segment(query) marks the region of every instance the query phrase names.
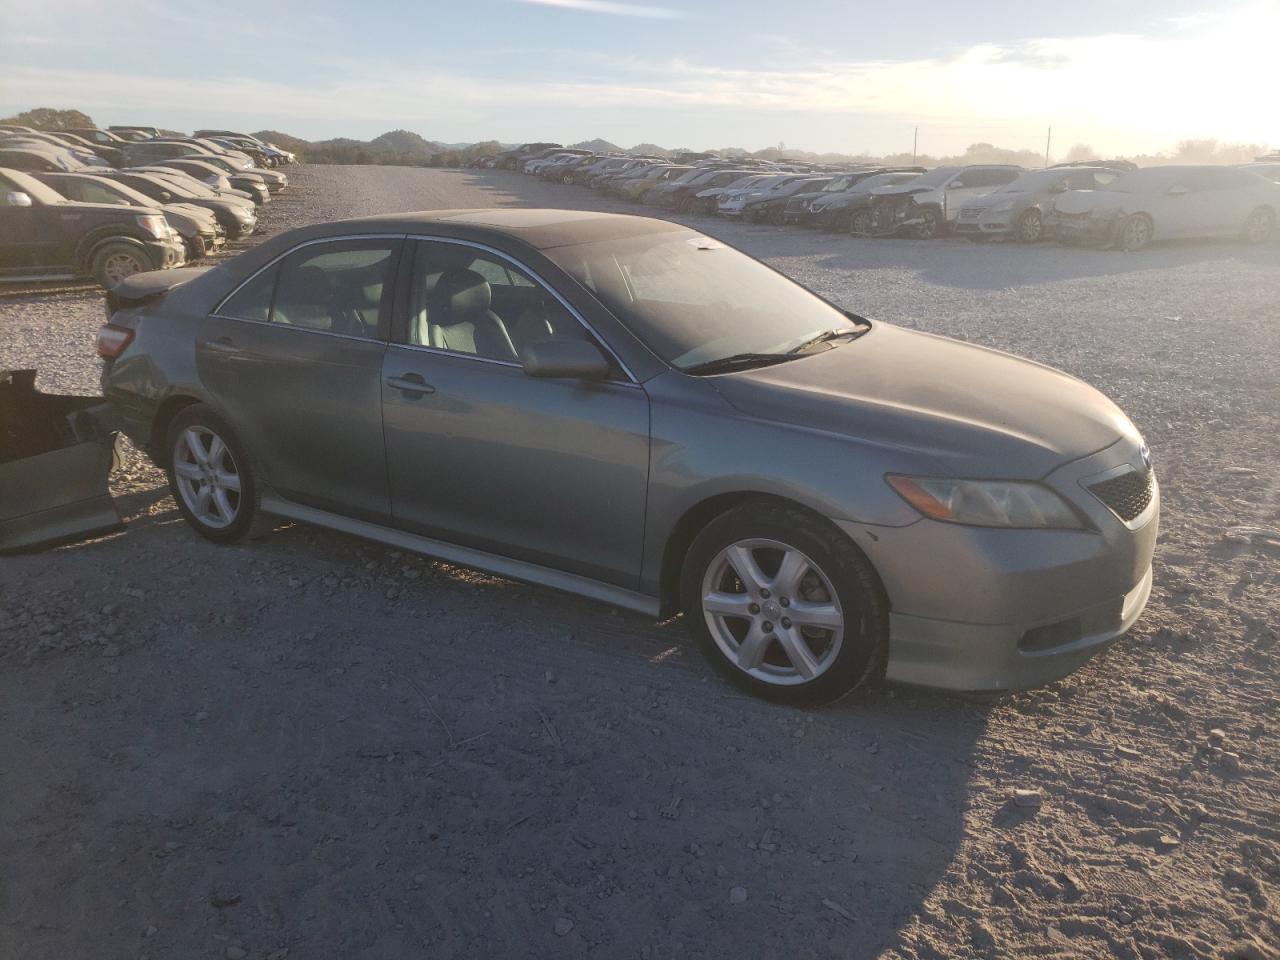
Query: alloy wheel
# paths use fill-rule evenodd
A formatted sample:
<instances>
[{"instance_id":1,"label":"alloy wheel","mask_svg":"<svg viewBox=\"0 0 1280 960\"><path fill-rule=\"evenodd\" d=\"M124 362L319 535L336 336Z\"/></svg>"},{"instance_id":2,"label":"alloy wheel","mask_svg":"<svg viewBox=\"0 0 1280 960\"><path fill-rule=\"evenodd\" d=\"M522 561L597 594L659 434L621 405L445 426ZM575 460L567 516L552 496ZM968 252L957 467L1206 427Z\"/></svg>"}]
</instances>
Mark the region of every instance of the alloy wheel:
<instances>
[{"instance_id":1,"label":"alloy wheel","mask_svg":"<svg viewBox=\"0 0 1280 960\"><path fill-rule=\"evenodd\" d=\"M1121 236L1121 245L1124 250L1129 251L1141 250L1150 243L1152 230L1150 222L1143 216L1133 216L1123 226Z\"/></svg>"},{"instance_id":2,"label":"alloy wheel","mask_svg":"<svg viewBox=\"0 0 1280 960\"><path fill-rule=\"evenodd\" d=\"M125 252L111 254L103 263L103 274L111 284L117 283L136 273L144 271L146 267L135 254Z\"/></svg>"},{"instance_id":3,"label":"alloy wheel","mask_svg":"<svg viewBox=\"0 0 1280 960\"><path fill-rule=\"evenodd\" d=\"M1246 222L1245 233L1247 241L1254 244L1260 244L1266 242L1270 237L1274 228L1274 215L1270 210L1264 209L1254 210Z\"/></svg>"},{"instance_id":4,"label":"alloy wheel","mask_svg":"<svg viewBox=\"0 0 1280 960\"><path fill-rule=\"evenodd\" d=\"M702 582L702 609L713 639L726 658L749 676L773 685L787 686L811 682L829 669L838 656L844 639L845 621L840 600L829 578L809 557L787 544L767 539L740 540L721 550L709 564Z\"/></svg>"},{"instance_id":5,"label":"alloy wheel","mask_svg":"<svg viewBox=\"0 0 1280 960\"><path fill-rule=\"evenodd\" d=\"M240 512L242 487L239 469L226 444L214 431L203 425L193 425L182 430L175 445L173 456L173 471L177 487L186 507L201 524L213 529L220 529L231 526Z\"/></svg>"},{"instance_id":6,"label":"alloy wheel","mask_svg":"<svg viewBox=\"0 0 1280 960\"><path fill-rule=\"evenodd\" d=\"M1032 210L1025 213L1018 223L1018 238L1025 243L1033 243L1039 241L1043 234L1043 221L1038 211Z\"/></svg>"}]
</instances>

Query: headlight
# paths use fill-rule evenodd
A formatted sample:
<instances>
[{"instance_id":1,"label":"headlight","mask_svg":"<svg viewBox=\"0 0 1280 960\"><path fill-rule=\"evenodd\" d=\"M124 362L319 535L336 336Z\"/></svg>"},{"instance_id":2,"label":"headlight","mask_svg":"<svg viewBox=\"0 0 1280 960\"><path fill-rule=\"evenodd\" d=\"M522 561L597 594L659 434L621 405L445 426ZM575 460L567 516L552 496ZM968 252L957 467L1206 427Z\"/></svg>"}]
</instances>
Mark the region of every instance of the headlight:
<instances>
[{"instance_id":1,"label":"headlight","mask_svg":"<svg viewBox=\"0 0 1280 960\"><path fill-rule=\"evenodd\" d=\"M1014 205L1014 200L1007 200L997 204L991 208L990 212L995 213L1003 213L1011 211Z\"/></svg>"},{"instance_id":2,"label":"headlight","mask_svg":"<svg viewBox=\"0 0 1280 960\"><path fill-rule=\"evenodd\" d=\"M924 516L940 521L977 526L1015 528L1083 529L1080 520L1064 500L1046 486L1032 482L967 480L890 475L885 478L893 489Z\"/></svg>"},{"instance_id":3,"label":"headlight","mask_svg":"<svg viewBox=\"0 0 1280 960\"><path fill-rule=\"evenodd\" d=\"M138 226L156 239L169 239L172 235L171 229L163 216L151 215L139 215L135 219Z\"/></svg>"}]
</instances>

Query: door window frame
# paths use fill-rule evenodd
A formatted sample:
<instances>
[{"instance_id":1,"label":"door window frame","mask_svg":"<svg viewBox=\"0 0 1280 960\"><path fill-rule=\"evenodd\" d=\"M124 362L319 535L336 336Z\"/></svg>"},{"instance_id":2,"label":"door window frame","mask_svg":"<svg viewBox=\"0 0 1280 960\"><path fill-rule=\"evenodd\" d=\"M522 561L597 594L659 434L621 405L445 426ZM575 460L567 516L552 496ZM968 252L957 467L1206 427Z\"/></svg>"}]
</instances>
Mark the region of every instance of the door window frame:
<instances>
[{"instance_id":1,"label":"door window frame","mask_svg":"<svg viewBox=\"0 0 1280 960\"><path fill-rule=\"evenodd\" d=\"M445 243L468 247L502 260L533 281L534 286L551 295L584 329L593 343L607 355L622 373L625 379L611 379L606 382L622 386L639 387L638 379L617 353L574 306L547 281L528 265L501 250L483 243L459 238L424 234L407 234L399 262L397 288L394 296L388 344L400 348L510 367L521 368L520 363L407 342L407 333L410 287L414 279L413 260L417 242Z\"/></svg>"},{"instance_id":2,"label":"door window frame","mask_svg":"<svg viewBox=\"0 0 1280 960\"><path fill-rule=\"evenodd\" d=\"M283 330L301 332L350 340L385 344L391 342L391 333L395 317L396 294L405 251L408 247L405 233L390 234L361 234L336 236L312 239L292 247L273 258L239 283L216 303L209 315L217 318ZM298 251L311 246L336 242L386 240L393 241L391 259L379 309L379 328L385 330L385 335L361 336L324 330L298 325L275 323L270 319L270 309L266 320L257 320L220 312L225 305L245 287L266 271L282 266L282 262ZM272 308L275 301L275 288L279 278L278 273L272 288ZM385 328L382 315L385 311L386 317Z\"/></svg>"}]
</instances>

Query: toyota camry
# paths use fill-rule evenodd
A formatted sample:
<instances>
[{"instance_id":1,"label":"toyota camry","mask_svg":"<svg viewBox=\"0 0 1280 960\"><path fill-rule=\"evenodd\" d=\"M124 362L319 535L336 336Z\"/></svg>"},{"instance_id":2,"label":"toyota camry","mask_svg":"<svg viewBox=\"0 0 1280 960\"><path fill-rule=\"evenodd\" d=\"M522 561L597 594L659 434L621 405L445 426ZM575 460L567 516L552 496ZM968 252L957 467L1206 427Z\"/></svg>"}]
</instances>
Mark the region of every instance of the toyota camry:
<instances>
[{"instance_id":1,"label":"toyota camry","mask_svg":"<svg viewBox=\"0 0 1280 960\"><path fill-rule=\"evenodd\" d=\"M104 387L127 433L165 468L179 510L196 532L219 544L239 540L266 516L314 524L664 618L680 614L712 665L752 693L793 704L829 701L877 678L962 690L1002 690L1048 682L1075 669L1134 624L1149 596L1160 499L1148 449L1125 413L1086 383L1034 362L848 313L721 241L668 221L576 211L505 209L401 214L317 225L285 233L215 267L136 275L113 289L99 341Z\"/></svg>"}]
</instances>

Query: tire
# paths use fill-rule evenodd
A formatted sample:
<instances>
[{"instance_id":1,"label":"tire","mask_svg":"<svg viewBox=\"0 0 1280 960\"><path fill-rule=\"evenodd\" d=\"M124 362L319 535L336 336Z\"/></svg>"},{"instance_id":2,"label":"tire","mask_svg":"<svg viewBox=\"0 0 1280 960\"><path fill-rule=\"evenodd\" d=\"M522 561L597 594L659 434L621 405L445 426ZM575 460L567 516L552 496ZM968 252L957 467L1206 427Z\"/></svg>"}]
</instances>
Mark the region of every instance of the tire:
<instances>
[{"instance_id":1,"label":"tire","mask_svg":"<svg viewBox=\"0 0 1280 960\"><path fill-rule=\"evenodd\" d=\"M1260 207L1251 212L1246 220L1242 234L1244 241L1258 246L1269 241L1274 233L1276 219L1276 213L1269 207Z\"/></svg>"},{"instance_id":2,"label":"tire","mask_svg":"<svg viewBox=\"0 0 1280 960\"><path fill-rule=\"evenodd\" d=\"M195 261L203 259L208 253L208 248L203 236L197 233L189 239L183 239L187 249L188 261Z\"/></svg>"},{"instance_id":3,"label":"tire","mask_svg":"<svg viewBox=\"0 0 1280 960\"><path fill-rule=\"evenodd\" d=\"M570 185L574 182L571 174L567 174L562 177L562 183L566 185Z\"/></svg>"},{"instance_id":4,"label":"tire","mask_svg":"<svg viewBox=\"0 0 1280 960\"><path fill-rule=\"evenodd\" d=\"M686 195L680 199L677 205L677 213L687 214L691 212L696 201L695 197Z\"/></svg>"},{"instance_id":5,"label":"tire","mask_svg":"<svg viewBox=\"0 0 1280 960\"><path fill-rule=\"evenodd\" d=\"M784 224L785 214L785 209L780 205L769 210L766 215L766 220L770 225L780 226Z\"/></svg>"},{"instance_id":6,"label":"tire","mask_svg":"<svg viewBox=\"0 0 1280 960\"><path fill-rule=\"evenodd\" d=\"M1118 248L1126 252L1136 252L1144 249L1152 243L1154 229L1152 219L1144 214L1134 214L1126 218L1117 230L1116 241Z\"/></svg>"},{"instance_id":7,"label":"tire","mask_svg":"<svg viewBox=\"0 0 1280 960\"><path fill-rule=\"evenodd\" d=\"M1025 212L1016 223L1014 230L1015 239L1021 243L1035 243L1043 239L1045 234L1042 216L1038 210L1032 209Z\"/></svg>"},{"instance_id":8,"label":"tire","mask_svg":"<svg viewBox=\"0 0 1280 960\"><path fill-rule=\"evenodd\" d=\"M99 285L109 290L127 277L135 273L151 271L154 267L144 250L132 244L123 242L108 242L101 246L93 255L90 272Z\"/></svg>"},{"instance_id":9,"label":"tire","mask_svg":"<svg viewBox=\"0 0 1280 960\"><path fill-rule=\"evenodd\" d=\"M854 543L827 522L795 506L767 499L746 502L713 520L696 537L685 558L681 581L681 600L686 622L705 658L732 683L763 699L795 705L829 703L849 693L883 670L888 644L888 611L883 589L875 572ZM807 603L803 616L815 622L803 627L796 612Z\"/></svg>"},{"instance_id":10,"label":"tire","mask_svg":"<svg viewBox=\"0 0 1280 960\"><path fill-rule=\"evenodd\" d=\"M939 212L933 208L927 208L922 211L924 222L914 227L913 232L916 239L928 240L941 236L944 230Z\"/></svg>"},{"instance_id":11,"label":"tire","mask_svg":"<svg viewBox=\"0 0 1280 960\"><path fill-rule=\"evenodd\" d=\"M870 210L858 210L853 213L850 220L850 232L854 234L863 235L868 235L872 232L874 224Z\"/></svg>"},{"instance_id":12,"label":"tire","mask_svg":"<svg viewBox=\"0 0 1280 960\"><path fill-rule=\"evenodd\" d=\"M216 543L234 543L253 533L259 515L256 485L245 450L229 426L206 405L197 403L182 409L170 424L165 447L165 467L171 492L183 517L199 534ZM210 496L201 495L208 488Z\"/></svg>"}]
</instances>

